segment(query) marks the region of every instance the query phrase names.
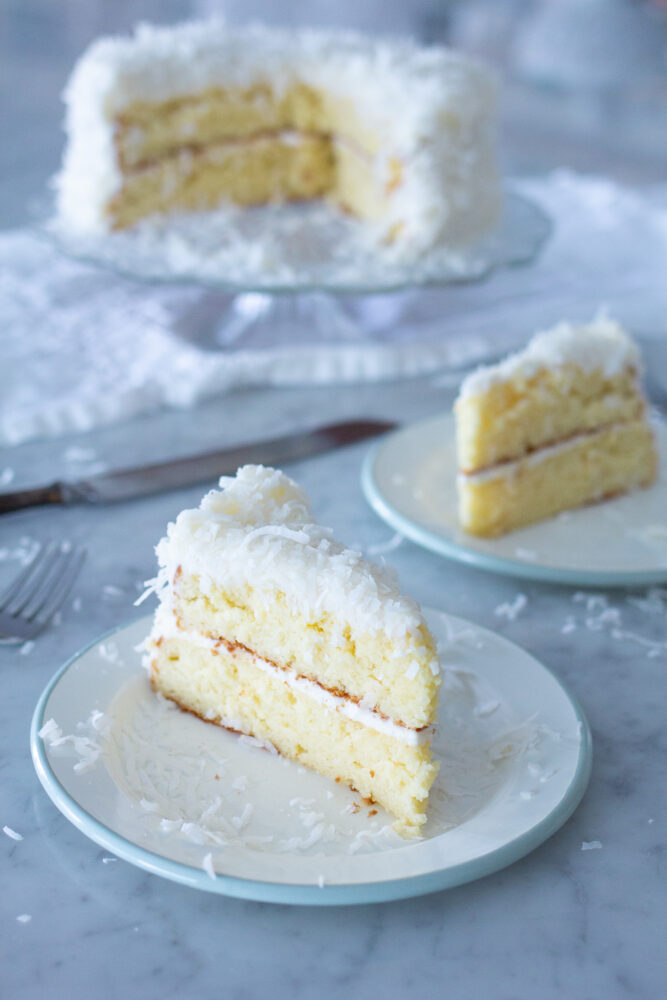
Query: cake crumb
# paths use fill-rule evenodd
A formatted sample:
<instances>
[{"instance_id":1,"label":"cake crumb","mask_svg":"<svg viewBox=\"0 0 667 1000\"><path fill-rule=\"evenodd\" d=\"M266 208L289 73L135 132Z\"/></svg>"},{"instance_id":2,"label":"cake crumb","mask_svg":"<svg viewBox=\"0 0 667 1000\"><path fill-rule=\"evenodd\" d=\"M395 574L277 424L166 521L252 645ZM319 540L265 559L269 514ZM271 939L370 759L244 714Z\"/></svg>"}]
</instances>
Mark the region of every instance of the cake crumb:
<instances>
[{"instance_id":1,"label":"cake crumb","mask_svg":"<svg viewBox=\"0 0 667 1000\"><path fill-rule=\"evenodd\" d=\"M482 718L487 717L494 713L500 706L500 702L496 700L492 700L484 702L474 705L473 714L475 717Z\"/></svg>"},{"instance_id":2,"label":"cake crumb","mask_svg":"<svg viewBox=\"0 0 667 1000\"><path fill-rule=\"evenodd\" d=\"M204 856L202 863L202 867L205 872L212 880L216 880L216 875L215 870L213 864L211 851Z\"/></svg>"},{"instance_id":3,"label":"cake crumb","mask_svg":"<svg viewBox=\"0 0 667 1000\"><path fill-rule=\"evenodd\" d=\"M520 559L533 562L537 560L538 555L535 551L519 547L515 548L515 555Z\"/></svg>"},{"instance_id":4,"label":"cake crumb","mask_svg":"<svg viewBox=\"0 0 667 1000\"><path fill-rule=\"evenodd\" d=\"M513 602L506 602L499 605L495 608L494 614L498 617L505 618L509 621L514 621L527 605L527 598L525 594L519 592L516 596Z\"/></svg>"},{"instance_id":5,"label":"cake crumb","mask_svg":"<svg viewBox=\"0 0 667 1000\"><path fill-rule=\"evenodd\" d=\"M597 849L602 849L602 843L598 840L594 840L589 842L583 841L581 845L581 850L585 851Z\"/></svg>"}]
</instances>

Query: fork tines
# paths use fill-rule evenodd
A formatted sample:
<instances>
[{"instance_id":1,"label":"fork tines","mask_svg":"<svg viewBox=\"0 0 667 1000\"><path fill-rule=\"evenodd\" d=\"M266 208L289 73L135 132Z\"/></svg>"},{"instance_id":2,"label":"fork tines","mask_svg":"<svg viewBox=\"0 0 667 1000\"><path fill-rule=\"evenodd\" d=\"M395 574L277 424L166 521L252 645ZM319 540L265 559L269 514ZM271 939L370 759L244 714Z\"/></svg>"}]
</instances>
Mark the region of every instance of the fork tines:
<instances>
[{"instance_id":1,"label":"fork tines","mask_svg":"<svg viewBox=\"0 0 667 1000\"><path fill-rule=\"evenodd\" d=\"M44 629L66 598L81 567L85 554L85 548L73 545L69 542L52 542L40 547L32 560L0 597L0 636L27 639L32 638Z\"/></svg>"}]
</instances>

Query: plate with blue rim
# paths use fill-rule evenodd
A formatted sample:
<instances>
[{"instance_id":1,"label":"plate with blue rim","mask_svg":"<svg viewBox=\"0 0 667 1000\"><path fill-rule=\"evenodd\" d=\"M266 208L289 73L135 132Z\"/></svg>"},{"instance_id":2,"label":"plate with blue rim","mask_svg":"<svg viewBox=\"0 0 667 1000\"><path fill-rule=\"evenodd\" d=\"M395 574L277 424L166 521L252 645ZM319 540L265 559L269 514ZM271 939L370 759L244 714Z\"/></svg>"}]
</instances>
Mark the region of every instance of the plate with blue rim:
<instances>
[{"instance_id":1,"label":"plate with blue rim","mask_svg":"<svg viewBox=\"0 0 667 1000\"><path fill-rule=\"evenodd\" d=\"M464 532L458 524L456 484L457 468L454 416L446 412L408 425L386 436L367 454L362 470L362 486L368 502L383 520L415 543L448 558L492 572L527 579L580 586L601 587L647 586L667 580L667 425L657 417L653 423L659 454L659 478L654 486L562 514L494 539L477 538Z\"/></svg>"},{"instance_id":2,"label":"plate with blue rim","mask_svg":"<svg viewBox=\"0 0 667 1000\"><path fill-rule=\"evenodd\" d=\"M560 681L537 659L499 635L433 608L424 613L440 648L443 677L439 721L432 749L441 766L429 800L428 820L419 838L403 839L391 828L391 819L378 807L360 801L358 794L276 754L249 737L234 734L177 709L152 691L137 648L150 629L150 619L142 618L96 640L66 663L47 685L35 708L31 731L31 751L38 778L58 810L88 838L132 865L193 888L247 899L294 904L329 905L379 902L415 896L460 885L508 866L539 846L566 822L582 798L590 776L592 752L590 731L582 710Z\"/></svg>"}]
</instances>

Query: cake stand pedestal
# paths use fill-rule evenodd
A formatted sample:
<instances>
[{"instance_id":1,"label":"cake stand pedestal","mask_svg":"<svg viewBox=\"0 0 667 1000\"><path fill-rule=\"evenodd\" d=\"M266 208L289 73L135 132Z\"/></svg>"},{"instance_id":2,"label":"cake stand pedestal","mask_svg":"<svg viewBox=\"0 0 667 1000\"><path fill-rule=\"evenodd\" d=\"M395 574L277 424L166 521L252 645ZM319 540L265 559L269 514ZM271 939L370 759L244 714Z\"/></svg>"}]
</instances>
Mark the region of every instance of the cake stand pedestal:
<instances>
[{"instance_id":1,"label":"cake stand pedestal","mask_svg":"<svg viewBox=\"0 0 667 1000\"><path fill-rule=\"evenodd\" d=\"M359 221L336 215L323 205L268 206L243 211L226 207L211 213L192 213L148 220L127 231L85 238L64 230L52 210L39 228L68 256L111 269L122 276L154 283L197 285L202 291L194 303L190 297L173 322L174 332L207 351L253 350L292 345L301 347L362 341L394 326L403 314L408 296L396 294L481 281L499 269L527 264L535 258L550 233L550 222L538 205L510 188L505 193L503 213L495 231L473 245L459 248L437 245L410 261L391 248L369 243L368 232Z\"/></svg>"}]
</instances>

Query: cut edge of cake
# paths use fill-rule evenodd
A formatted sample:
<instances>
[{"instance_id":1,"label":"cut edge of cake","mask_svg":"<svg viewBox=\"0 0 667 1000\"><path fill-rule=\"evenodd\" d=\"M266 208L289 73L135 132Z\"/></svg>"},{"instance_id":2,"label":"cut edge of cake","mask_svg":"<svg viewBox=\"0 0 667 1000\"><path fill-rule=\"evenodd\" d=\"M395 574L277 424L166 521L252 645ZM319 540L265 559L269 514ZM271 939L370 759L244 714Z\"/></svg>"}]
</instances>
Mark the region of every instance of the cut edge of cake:
<instances>
[{"instance_id":1,"label":"cut edge of cake","mask_svg":"<svg viewBox=\"0 0 667 1000\"><path fill-rule=\"evenodd\" d=\"M368 229L381 240L417 250L433 243L441 231L448 240L464 245L495 226L500 212L501 190L495 147L496 115L496 83L489 71L471 57L440 48L421 48L409 39L377 39L351 32L304 29L295 32L255 25L232 28L216 19L164 27L141 25L131 38L100 38L81 56L65 90L67 143L63 166L56 183L59 216L74 232L104 234L115 226L109 207L123 195L124 182L123 158L141 142L141 117L123 129L122 116L143 103L153 104L154 115L178 101L214 92L234 94L252 93L253 86L267 88L279 103L295 86L324 97L321 123L304 117L304 137L322 133L346 143L346 162L352 157L371 165L375 188L368 215ZM181 182L196 187L193 151L197 151L197 122L178 121L182 141L165 160L170 177L158 174L155 181L164 194L162 209L180 209L177 201L171 205L167 196ZM342 207L365 219L364 198L355 203L348 183ZM278 121L271 127L281 134L298 129L299 121ZM345 123L353 120L348 108L352 106L358 121L348 136ZM122 224L131 224L141 213L135 209ZM210 193L202 202L202 208L211 209ZM286 197L298 197L298 191L286 192Z\"/></svg>"},{"instance_id":2,"label":"cut edge of cake","mask_svg":"<svg viewBox=\"0 0 667 1000\"><path fill-rule=\"evenodd\" d=\"M596 502L654 483L657 473L657 451L640 382L642 367L639 348L619 323L600 312L589 324L560 323L535 335L524 350L511 355L499 364L480 368L463 381L455 406L458 465L459 520L465 532L492 538L572 508Z\"/></svg>"},{"instance_id":3,"label":"cut edge of cake","mask_svg":"<svg viewBox=\"0 0 667 1000\"><path fill-rule=\"evenodd\" d=\"M416 604L400 594L394 575L334 541L330 533L313 520L305 493L282 472L258 466L246 466L221 481L222 490L207 493L198 509L183 511L156 548L161 569L149 587L160 599L144 658L153 688L180 706L206 720L250 735L294 760L355 789L364 798L382 805L394 818L394 828L405 837L417 835L426 819L426 802L438 768L430 749L436 717L440 672L435 644ZM203 598L193 617L189 611L195 593ZM392 687L400 692L400 701L392 700Z\"/></svg>"}]
</instances>

